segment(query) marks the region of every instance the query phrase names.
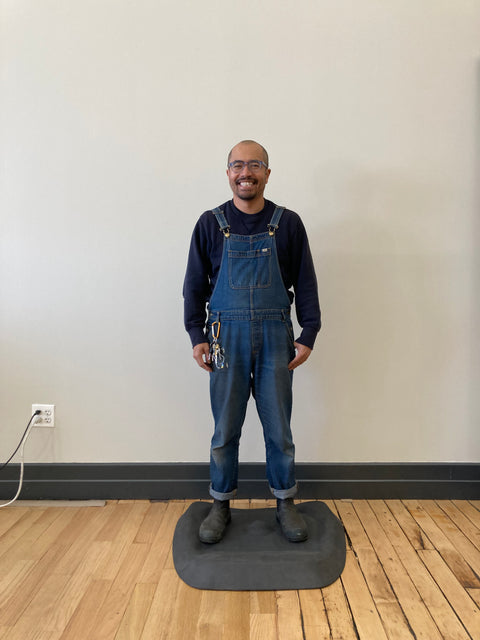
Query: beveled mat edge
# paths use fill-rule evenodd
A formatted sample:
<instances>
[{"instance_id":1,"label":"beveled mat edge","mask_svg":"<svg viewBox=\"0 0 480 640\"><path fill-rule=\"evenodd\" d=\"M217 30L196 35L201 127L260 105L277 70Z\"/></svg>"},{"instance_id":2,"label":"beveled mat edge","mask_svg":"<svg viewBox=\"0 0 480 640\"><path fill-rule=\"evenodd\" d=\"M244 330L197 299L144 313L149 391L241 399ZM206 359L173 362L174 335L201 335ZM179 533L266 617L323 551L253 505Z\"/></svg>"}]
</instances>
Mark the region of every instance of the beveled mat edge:
<instances>
[{"instance_id":1,"label":"beveled mat edge","mask_svg":"<svg viewBox=\"0 0 480 640\"><path fill-rule=\"evenodd\" d=\"M280 537L284 546L280 551L285 562L279 563L274 550L255 553L251 548L239 550L233 555L234 549L229 548L233 543L232 537L226 545L226 538L217 545L205 545L198 540L198 526L211 508L211 502L194 502L178 521L173 540L173 557L175 569L181 579L193 588L208 590L257 591L267 590L272 591L323 588L336 581L344 569L346 557L346 540L342 523L322 501L297 503L297 508L307 518L315 518L315 525L322 530L323 536L311 538L310 543L288 543L278 531L267 534ZM257 509L232 509L232 522L240 513L244 519L250 515L258 521L259 517L268 518L269 527L275 515L275 508ZM321 552L312 548L313 544L330 544L331 552L324 545ZM278 547L279 540L271 538Z\"/></svg>"}]
</instances>

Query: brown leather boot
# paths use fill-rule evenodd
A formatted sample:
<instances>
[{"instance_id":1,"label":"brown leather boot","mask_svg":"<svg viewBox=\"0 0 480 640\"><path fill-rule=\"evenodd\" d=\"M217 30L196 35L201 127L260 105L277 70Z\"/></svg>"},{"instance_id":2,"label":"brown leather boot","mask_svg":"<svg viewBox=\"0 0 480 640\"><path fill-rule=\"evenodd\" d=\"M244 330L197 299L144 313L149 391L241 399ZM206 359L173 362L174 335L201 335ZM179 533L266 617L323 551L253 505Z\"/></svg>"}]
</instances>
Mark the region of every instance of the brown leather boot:
<instances>
[{"instance_id":1,"label":"brown leather boot","mask_svg":"<svg viewBox=\"0 0 480 640\"><path fill-rule=\"evenodd\" d=\"M201 524L199 531L200 540L205 543L211 544L218 543L224 536L226 528L231 519L229 500L222 501L215 499L211 509L208 515Z\"/></svg>"},{"instance_id":2,"label":"brown leather boot","mask_svg":"<svg viewBox=\"0 0 480 640\"><path fill-rule=\"evenodd\" d=\"M308 532L306 524L301 514L297 510L292 497L287 499L277 499L277 504L276 517L284 535L290 542L301 542L307 540L308 536Z\"/></svg>"}]
</instances>

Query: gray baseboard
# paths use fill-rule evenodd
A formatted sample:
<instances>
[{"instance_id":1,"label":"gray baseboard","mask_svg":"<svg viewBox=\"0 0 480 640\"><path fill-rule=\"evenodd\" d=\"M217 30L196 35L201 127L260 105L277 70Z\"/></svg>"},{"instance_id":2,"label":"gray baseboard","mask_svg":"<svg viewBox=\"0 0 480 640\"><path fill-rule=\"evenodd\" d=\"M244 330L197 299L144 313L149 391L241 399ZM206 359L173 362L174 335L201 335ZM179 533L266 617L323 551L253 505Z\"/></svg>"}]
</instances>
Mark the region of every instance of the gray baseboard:
<instances>
[{"instance_id":1,"label":"gray baseboard","mask_svg":"<svg viewBox=\"0 0 480 640\"><path fill-rule=\"evenodd\" d=\"M21 499L150 499L155 500L208 498L209 468L208 463L150 463L78 464L26 464ZM299 499L480 499L480 463L297 463L296 469L299 486ZM272 498L265 477L265 465L260 463L240 463L238 498ZM18 487L19 465L11 465L0 472L0 500L13 498Z\"/></svg>"}]
</instances>

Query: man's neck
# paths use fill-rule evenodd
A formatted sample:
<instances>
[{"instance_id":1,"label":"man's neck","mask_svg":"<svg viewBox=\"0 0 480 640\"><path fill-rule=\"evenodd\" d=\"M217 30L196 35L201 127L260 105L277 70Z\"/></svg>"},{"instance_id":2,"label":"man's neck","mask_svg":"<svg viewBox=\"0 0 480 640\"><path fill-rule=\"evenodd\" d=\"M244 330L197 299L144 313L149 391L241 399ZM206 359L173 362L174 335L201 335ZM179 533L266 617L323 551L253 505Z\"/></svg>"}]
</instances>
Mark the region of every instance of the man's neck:
<instances>
[{"instance_id":1,"label":"man's neck","mask_svg":"<svg viewBox=\"0 0 480 640\"><path fill-rule=\"evenodd\" d=\"M247 214L253 214L258 213L264 209L265 203L263 196L256 198L252 200L243 200L234 196L233 202L237 209Z\"/></svg>"}]
</instances>

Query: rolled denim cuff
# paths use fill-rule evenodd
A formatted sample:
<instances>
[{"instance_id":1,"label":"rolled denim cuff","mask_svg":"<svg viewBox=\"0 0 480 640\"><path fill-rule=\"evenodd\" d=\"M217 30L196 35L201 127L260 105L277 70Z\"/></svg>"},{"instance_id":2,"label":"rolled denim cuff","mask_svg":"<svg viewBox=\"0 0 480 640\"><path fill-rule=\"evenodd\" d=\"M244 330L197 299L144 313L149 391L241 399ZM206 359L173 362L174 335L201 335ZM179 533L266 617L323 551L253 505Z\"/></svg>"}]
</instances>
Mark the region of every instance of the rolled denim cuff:
<instances>
[{"instance_id":1,"label":"rolled denim cuff","mask_svg":"<svg viewBox=\"0 0 480 640\"><path fill-rule=\"evenodd\" d=\"M234 498L237 494L237 488L232 491L227 493L221 493L214 490L213 489L211 483L209 487L209 492L212 497L217 500L229 500Z\"/></svg>"},{"instance_id":2,"label":"rolled denim cuff","mask_svg":"<svg viewBox=\"0 0 480 640\"><path fill-rule=\"evenodd\" d=\"M278 499L285 499L292 498L296 495L298 491L298 487L297 482L294 486L288 489L284 490L275 489L271 487L270 488L271 493Z\"/></svg>"}]
</instances>

